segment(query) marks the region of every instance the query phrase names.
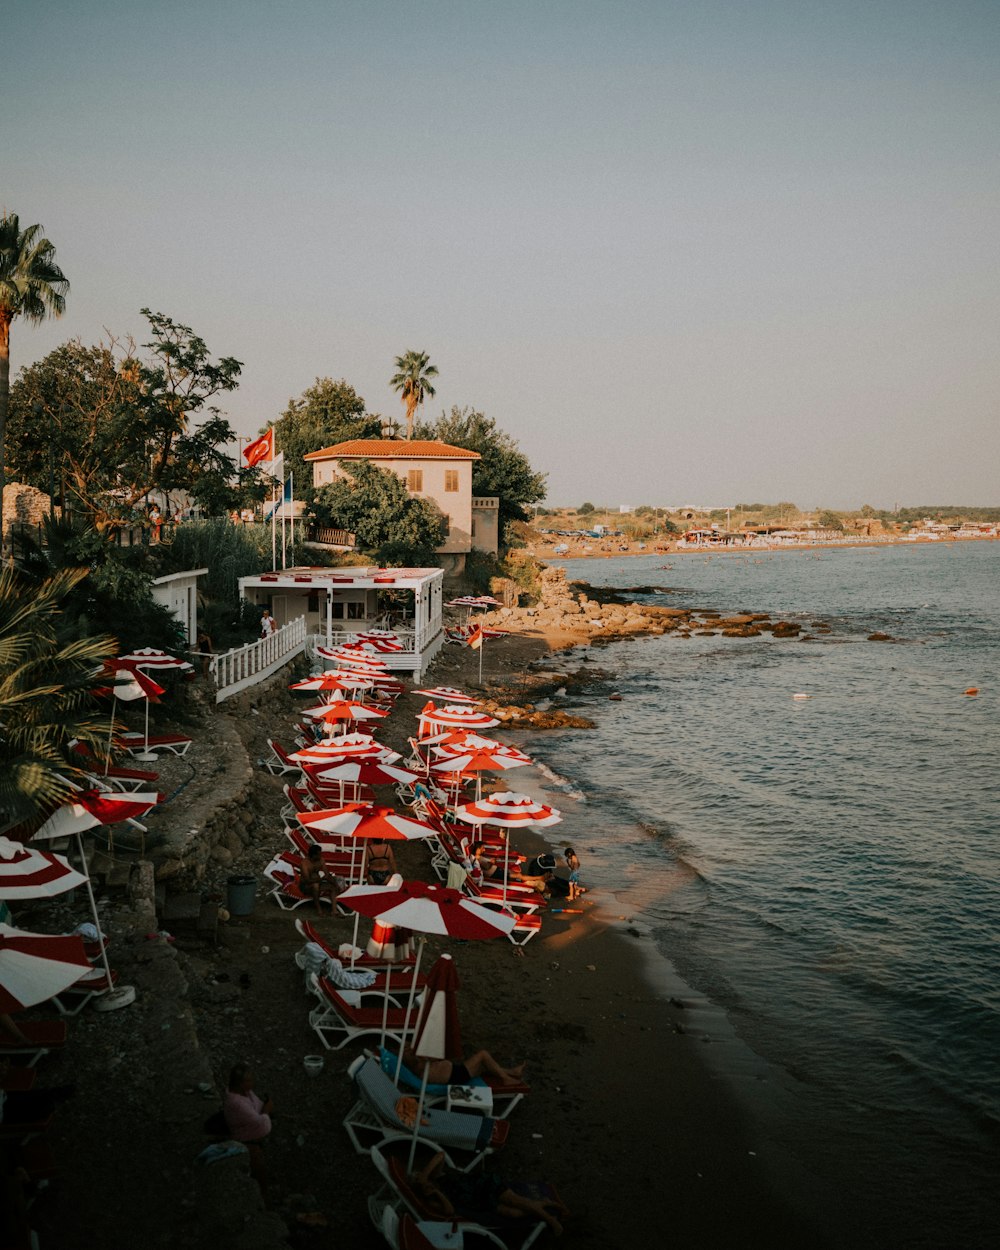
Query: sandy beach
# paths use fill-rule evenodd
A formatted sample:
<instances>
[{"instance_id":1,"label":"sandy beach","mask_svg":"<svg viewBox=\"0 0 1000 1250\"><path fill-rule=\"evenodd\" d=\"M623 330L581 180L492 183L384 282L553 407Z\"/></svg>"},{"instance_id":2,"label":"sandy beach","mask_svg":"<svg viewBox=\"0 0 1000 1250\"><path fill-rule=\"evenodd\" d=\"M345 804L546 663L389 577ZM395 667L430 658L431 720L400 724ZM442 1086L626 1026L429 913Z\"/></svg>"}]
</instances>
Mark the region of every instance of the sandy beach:
<instances>
[{"instance_id":1,"label":"sandy beach","mask_svg":"<svg viewBox=\"0 0 1000 1250\"><path fill-rule=\"evenodd\" d=\"M290 915L265 898L261 888L253 915L221 925L216 945L178 934L175 942L140 930L143 918L116 905L108 912L115 968L139 993L135 1006L107 1016L87 1011L72 1021L68 1049L41 1062L39 1084L75 1081L78 1093L60 1111L53 1137L60 1178L34 1208L43 1244L73 1250L135 1246L378 1246L365 1206L376 1179L369 1159L353 1154L341 1122L354 1097L345 1071L361 1044L328 1053L320 1077L305 1076L302 1056L323 1052L307 1021L309 1002L292 956L302 944ZM566 1242L595 1247L640 1245L656 1222L659 1236L711 1248L822 1246L811 1183L790 1161L774 1158L715 1066L708 1064L704 1007L676 980L601 876L597 855L584 864L589 892L575 914L548 914L541 934L520 951L507 942L457 944L428 939L427 960L448 948L461 978L460 1014L466 1050L488 1047L502 1063L524 1062L533 1092L514 1113L508 1145L491 1163L504 1177L546 1179L556 1185L572 1213L566 1224ZM267 1153L269 1180L266 1209L238 1163L196 1168L194 1158L206 1143L201 1123L214 1106L232 1061L251 1062L279 1111ZM220 715L239 730L251 762L263 753L269 735L287 740L298 704L284 688L287 672L246 712L224 705ZM245 857L204 883L221 889L228 871L259 872L280 844L281 782L257 768L252 793L257 828ZM502 689L552 645L569 645L573 635L510 637L492 649L484 686ZM425 680L474 687L479 658L463 648L447 647ZM544 839L519 834L519 849L600 841L590 816L576 814ZM406 694L379 736L399 748L424 697ZM425 849L409 844L398 855L405 874L431 879ZM349 938L350 921L323 917L319 926L337 943ZM297 1216L317 1211L326 1226L302 1226ZM538 794L538 775L517 785ZM197 732L212 735L210 718Z\"/></svg>"}]
</instances>

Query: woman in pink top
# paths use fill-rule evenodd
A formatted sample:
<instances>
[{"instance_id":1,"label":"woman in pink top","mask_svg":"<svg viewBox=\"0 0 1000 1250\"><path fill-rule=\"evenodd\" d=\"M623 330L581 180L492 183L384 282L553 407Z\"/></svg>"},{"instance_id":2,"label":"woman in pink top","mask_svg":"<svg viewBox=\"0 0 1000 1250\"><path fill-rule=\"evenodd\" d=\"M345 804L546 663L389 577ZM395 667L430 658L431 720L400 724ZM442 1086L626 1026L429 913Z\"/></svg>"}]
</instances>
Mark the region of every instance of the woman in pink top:
<instances>
[{"instance_id":1,"label":"woman in pink top","mask_svg":"<svg viewBox=\"0 0 1000 1250\"><path fill-rule=\"evenodd\" d=\"M251 1174L257 1181L259 1186L264 1190L264 1174L261 1146L271 1131L272 1102L266 1095L262 1098L253 1091L253 1072L248 1064L236 1064L231 1071L227 1090L223 1103L223 1115L232 1140L244 1143L248 1148Z\"/></svg>"}]
</instances>

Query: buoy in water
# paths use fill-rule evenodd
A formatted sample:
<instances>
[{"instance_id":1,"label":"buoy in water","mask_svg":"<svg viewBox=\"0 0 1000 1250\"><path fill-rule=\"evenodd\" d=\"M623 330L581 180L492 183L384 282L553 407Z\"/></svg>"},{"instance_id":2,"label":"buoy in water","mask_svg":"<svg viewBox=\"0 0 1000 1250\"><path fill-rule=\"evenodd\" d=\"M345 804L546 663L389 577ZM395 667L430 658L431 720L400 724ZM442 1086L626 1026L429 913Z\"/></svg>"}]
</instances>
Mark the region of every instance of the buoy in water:
<instances>
[{"instance_id":1,"label":"buoy in water","mask_svg":"<svg viewBox=\"0 0 1000 1250\"><path fill-rule=\"evenodd\" d=\"M622 695L618 693L612 693L609 697L609 701L622 701Z\"/></svg>"},{"instance_id":2,"label":"buoy in water","mask_svg":"<svg viewBox=\"0 0 1000 1250\"><path fill-rule=\"evenodd\" d=\"M978 695L979 691L977 687L969 687L963 692L967 696L974 696Z\"/></svg>"},{"instance_id":3,"label":"buoy in water","mask_svg":"<svg viewBox=\"0 0 1000 1250\"><path fill-rule=\"evenodd\" d=\"M806 700L812 698L813 696L807 693L800 693L792 694L792 698L796 700Z\"/></svg>"}]
</instances>

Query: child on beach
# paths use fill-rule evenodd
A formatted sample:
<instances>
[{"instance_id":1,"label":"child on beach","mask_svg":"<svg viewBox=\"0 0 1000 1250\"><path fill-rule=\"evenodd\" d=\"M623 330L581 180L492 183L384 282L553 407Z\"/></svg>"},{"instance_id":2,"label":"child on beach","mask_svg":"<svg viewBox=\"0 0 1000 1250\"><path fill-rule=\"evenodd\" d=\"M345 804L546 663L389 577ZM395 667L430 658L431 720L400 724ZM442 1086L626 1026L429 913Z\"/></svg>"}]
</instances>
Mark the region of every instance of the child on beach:
<instances>
[{"instance_id":1,"label":"child on beach","mask_svg":"<svg viewBox=\"0 0 1000 1250\"><path fill-rule=\"evenodd\" d=\"M566 846L564 853L565 862L569 872L569 882L570 888L569 899L574 900L587 891L580 883L580 860L572 846Z\"/></svg>"}]
</instances>

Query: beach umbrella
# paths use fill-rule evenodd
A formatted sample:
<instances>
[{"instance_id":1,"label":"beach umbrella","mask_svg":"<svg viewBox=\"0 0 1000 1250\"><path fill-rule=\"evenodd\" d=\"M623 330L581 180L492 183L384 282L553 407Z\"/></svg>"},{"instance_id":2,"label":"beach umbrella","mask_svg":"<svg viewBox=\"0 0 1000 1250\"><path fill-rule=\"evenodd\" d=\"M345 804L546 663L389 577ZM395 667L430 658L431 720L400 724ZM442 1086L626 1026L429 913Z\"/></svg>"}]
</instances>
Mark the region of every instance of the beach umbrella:
<instances>
[{"instance_id":1,"label":"beach umbrella","mask_svg":"<svg viewBox=\"0 0 1000 1250\"><path fill-rule=\"evenodd\" d=\"M437 707L430 701L421 710L419 717L418 737L423 738L441 730L472 729L484 729L494 727L501 722L497 719L468 706L452 705Z\"/></svg>"},{"instance_id":2,"label":"beach umbrella","mask_svg":"<svg viewBox=\"0 0 1000 1250\"><path fill-rule=\"evenodd\" d=\"M81 835L86 830L123 821L137 822L138 817L145 815L160 801L161 796L153 792L124 794L91 790L79 790L73 785L75 791L71 800L57 808L34 834L32 839L39 841L53 840L69 835L75 836L81 864L87 866ZM100 951L108 986L108 992L101 996L101 1010L106 1011L129 1005L135 998L134 987L125 985L112 988L112 974L103 940ZM100 919L88 870L84 878L95 928L101 933Z\"/></svg>"},{"instance_id":3,"label":"beach umbrella","mask_svg":"<svg viewBox=\"0 0 1000 1250\"><path fill-rule=\"evenodd\" d=\"M62 856L0 837L0 900L13 901L55 896L85 884L88 879L72 867Z\"/></svg>"},{"instance_id":4,"label":"beach umbrella","mask_svg":"<svg viewBox=\"0 0 1000 1250\"><path fill-rule=\"evenodd\" d=\"M140 648L124 656L118 657L114 664L123 665L133 670L144 670L147 677L149 673L163 674L169 671L175 671L193 675L194 669L192 663L180 659L164 651L151 648ZM149 728L149 697L147 697L145 708L144 733L144 750L135 757L142 761L152 761L156 759L155 753L150 753L148 748ZM161 687L159 693L165 693Z\"/></svg>"},{"instance_id":5,"label":"beach umbrella","mask_svg":"<svg viewBox=\"0 0 1000 1250\"><path fill-rule=\"evenodd\" d=\"M476 800L481 799L482 779L483 773L489 771L504 771L533 763L524 753L504 750L496 751L477 749L458 755L451 755L433 764L430 770L439 774L452 774L456 780L456 789L458 779L471 776L476 777Z\"/></svg>"},{"instance_id":6,"label":"beach umbrella","mask_svg":"<svg viewBox=\"0 0 1000 1250\"><path fill-rule=\"evenodd\" d=\"M393 763L402 757L369 735L355 733L329 739L300 749L289 755L289 760L309 766L338 763L353 759L378 759L388 763Z\"/></svg>"},{"instance_id":7,"label":"beach umbrella","mask_svg":"<svg viewBox=\"0 0 1000 1250\"><path fill-rule=\"evenodd\" d=\"M482 752L508 756L526 763L532 763L532 758L518 748L478 734L473 731L456 731L427 739L427 744L431 746L434 755L442 759Z\"/></svg>"},{"instance_id":8,"label":"beach umbrella","mask_svg":"<svg viewBox=\"0 0 1000 1250\"><path fill-rule=\"evenodd\" d=\"M378 720L389 714L386 710L376 708L351 700L336 700L333 702L305 710L304 714L324 722L329 726L350 721Z\"/></svg>"},{"instance_id":9,"label":"beach umbrella","mask_svg":"<svg viewBox=\"0 0 1000 1250\"><path fill-rule=\"evenodd\" d=\"M104 666L104 670L113 680L111 692L115 700L130 702L141 698L146 699L146 739L148 745L148 702L158 700L159 696L165 693L165 689L132 664L121 661L108 660ZM105 776L110 766L116 705L113 701L105 766Z\"/></svg>"},{"instance_id":10,"label":"beach umbrella","mask_svg":"<svg viewBox=\"0 0 1000 1250\"><path fill-rule=\"evenodd\" d=\"M331 659L341 665L354 668L382 673L388 673L387 663L373 650L368 650L363 647L342 644L336 647L328 648L320 646L316 648L317 654L324 658Z\"/></svg>"},{"instance_id":11,"label":"beach umbrella","mask_svg":"<svg viewBox=\"0 0 1000 1250\"><path fill-rule=\"evenodd\" d=\"M93 969L85 953L84 942L80 935L53 936L30 933L0 922L0 1013L9 1014L41 1003L60 993Z\"/></svg>"},{"instance_id":12,"label":"beach umbrella","mask_svg":"<svg viewBox=\"0 0 1000 1250\"><path fill-rule=\"evenodd\" d=\"M375 684L375 679L356 670L346 669L332 669L290 684L289 690L322 692L343 689L371 689Z\"/></svg>"},{"instance_id":13,"label":"beach umbrella","mask_svg":"<svg viewBox=\"0 0 1000 1250\"><path fill-rule=\"evenodd\" d=\"M367 647L372 647L377 653L396 653L404 651L406 647L405 643L392 631L371 630L356 635L357 641Z\"/></svg>"},{"instance_id":14,"label":"beach umbrella","mask_svg":"<svg viewBox=\"0 0 1000 1250\"><path fill-rule=\"evenodd\" d=\"M378 760L366 759L352 759L316 768L310 768L310 775L321 784L337 783L342 793L345 785L353 785L356 790L359 786L390 785L409 784L417 779L418 774Z\"/></svg>"},{"instance_id":15,"label":"beach umbrella","mask_svg":"<svg viewBox=\"0 0 1000 1250\"><path fill-rule=\"evenodd\" d=\"M415 880L387 886L354 886L338 895L338 903L377 921L382 925L402 927L424 935L429 934L448 936L462 940L484 940L508 934L516 923L514 915L488 909L467 898L459 890ZM409 1020L424 942L421 937L418 948L407 1013L404 1019ZM397 1074L402 1061L401 1045ZM383 1042L385 1030L385 1016L383 1022Z\"/></svg>"},{"instance_id":16,"label":"beach umbrella","mask_svg":"<svg viewBox=\"0 0 1000 1250\"><path fill-rule=\"evenodd\" d=\"M426 1060L447 1059L459 1062L463 1059L461 1036L457 1006L458 976L451 956L445 952L437 960L429 973L420 1014L412 1046L417 1056ZM408 1170L412 1172L418 1139L428 1080L428 1063L424 1063L408 1165Z\"/></svg>"},{"instance_id":17,"label":"beach umbrella","mask_svg":"<svg viewBox=\"0 0 1000 1250\"><path fill-rule=\"evenodd\" d=\"M457 806L454 810L455 817L466 823L510 829L522 827L547 827L561 822L562 818L559 811L526 795L513 792L498 792L471 803ZM504 900L506 896L509 861L509 839L504 841Z\"/></svg>"},{"instance_id":18,"label":"beach umbrella","mask_svg":"<svg viewBox=\"0 0 1000 1250\"><path fill-rule=\"evenodd\" d=\"M445 686L439 686L426 689L416 689L414 693L426 696L432 700L439 700L447 704L474 704L482 701L476 697L469 695L457 688Z\"/></svg>"},{"instance_id":19,"label":"beach umbrella","mask_svg":"<svg viewBox=\"0 0 1000 1250\"><path fill-rule=\"evenodd\" d=\"M434 836L435 830L422 821L397 813L393 807L359 803L350 803L334 809L318 810L298 813L298 820L303 829L319 842L325 836L349 837L357 842L362 840L377 841L409 841ZM355 931L354 944L358 939Z\"/></svg>"}]
</instances>

